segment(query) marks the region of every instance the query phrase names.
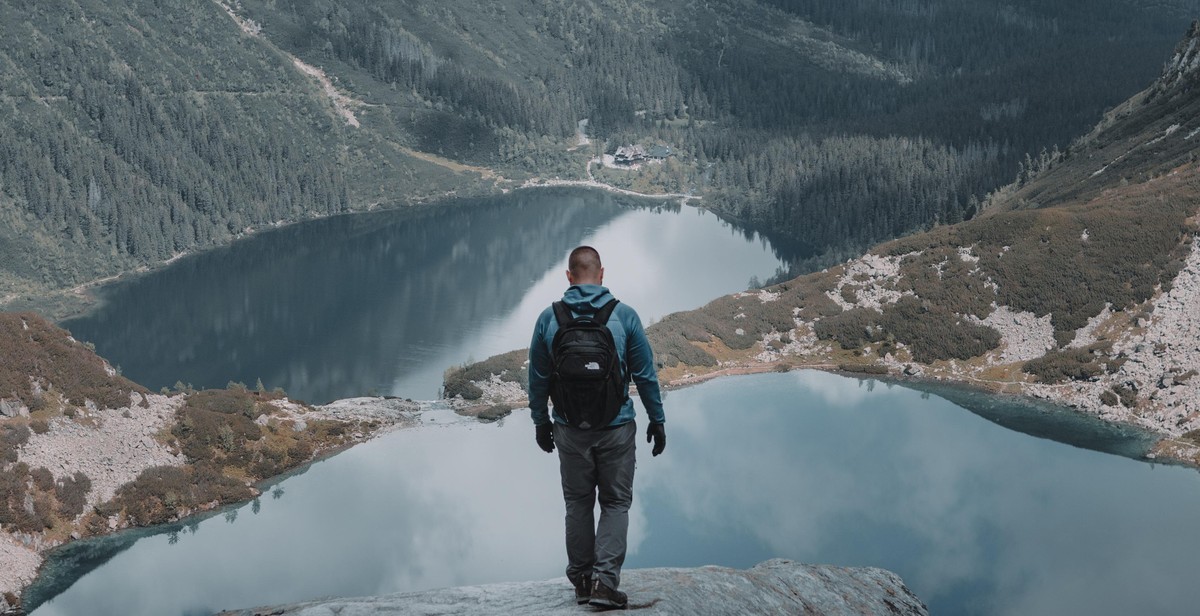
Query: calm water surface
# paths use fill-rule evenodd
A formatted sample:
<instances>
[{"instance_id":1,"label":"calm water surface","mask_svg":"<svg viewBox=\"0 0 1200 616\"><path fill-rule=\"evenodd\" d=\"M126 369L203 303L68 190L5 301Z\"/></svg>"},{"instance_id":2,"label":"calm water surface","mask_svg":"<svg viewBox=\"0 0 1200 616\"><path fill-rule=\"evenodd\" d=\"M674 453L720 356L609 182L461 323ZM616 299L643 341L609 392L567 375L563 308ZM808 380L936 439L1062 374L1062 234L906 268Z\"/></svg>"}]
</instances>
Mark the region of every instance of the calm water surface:
<instances>
[{"instance_id":1,"label":"calm water surface","mask_svg":"<svg viewBox=\"0 0 1200 616\"><path fill-rule=\"evenodd\" d=\"M627 566L750 566L767 558L891 568L938 614L1194 614L1200 591L1187 577L1200 563L1194 517L1200 510L1200 474L1138 461L1145 439L1065 412L949 389L928 392L810 372L728 378L672 393L666 399L671 437L667 455L652 459L641 441ZM744 287L750 275L766 278L780 265L774 248L694 209L634 207L593 192L529 192L498 199L327 220L276 230L107 290L104 309L66 325L138 381L157 389L180 380L202 387L257 380L315 402L372 392L432 398L445 366L526 345L534 316L564 289L565 252L581 242L596 245L605 257L606 281L619 297L638 308L646 322ZM555 458L537 450L524 411L492 426L460 421L445 410L427 413L424 427L385 435L279 482L256 501L202 520L75 543L58 552L27 596L37 615L210 614L216 610L336 595L357 595L560 576L563 568L562 509Z\"/></svg>"},{"instance_id":2,"label":"calm water surface","mask_svg":"<svg viewBox=\"0 0 1200 616\"><path fill-rule=\"evenodd\" d=\"M1192 469L1158 466L1015 432L939 397L900 387L812 372L728 378L668 394L670 444L665 455L653 459L641 440L630 531L629 567L723 565L745 568L770 557L892 569L938 614L1185 614L1200 602L1200 588L1187 581L1200 553L1194 518L1200 507L1200 477ZM313 466L252 503L172 532L79 544L62 556L67 581L101 562L34 613L38 616L77 614L204 614L219 609L334 595L372 594L464 584L550 578L563 574L562 509L555 458L535 448L528 417L522 412L496 425L462 423L443 412L430 414L426 427L393 433ZM1045 429L1104 433L1104 428L1072 416L1010 406L991 411L1041 419Z\"/></svg>"},{"instance_id":3,"label":"calm water surface","mask_svg":"<svg viewBox=\"0 0 1200 616\"><path fill-rule=\"evenodd\" d=\"M526 346L537 315L565 289L566 254L582 242L597 247L605 263L606 283L619 299L637 308L646 324L674 311L698 307L718 296L746 288L751 277L769 278L783 262L766 240L738 231L705 211L659 202L630 202L599 191L532 190L501 197L322 220L281 229L181 261L164 270L103 290L104 306L88 316L63 323L78 338L89 341L126 376L154 390L180 381L199 387L223 387L230 381L284 388L291 396L317 403L369 393L426 399L436 397L444 368Z\"/></svg>"}]
</instances>

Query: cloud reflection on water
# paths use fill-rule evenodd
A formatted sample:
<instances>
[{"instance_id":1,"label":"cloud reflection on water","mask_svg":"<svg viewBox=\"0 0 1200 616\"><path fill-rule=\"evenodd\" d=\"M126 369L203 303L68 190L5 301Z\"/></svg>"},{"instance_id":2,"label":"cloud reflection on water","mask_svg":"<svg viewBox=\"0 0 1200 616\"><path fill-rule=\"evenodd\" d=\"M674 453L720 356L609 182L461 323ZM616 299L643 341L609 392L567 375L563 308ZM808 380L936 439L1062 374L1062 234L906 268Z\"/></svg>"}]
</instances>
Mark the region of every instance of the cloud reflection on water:
<instances>
[{"instance_id":1,"label":"cloud reflection on water","mask_svg":"<svg viewBox=\"0 0 1200 616\"><path fill-rule=\"evenodd\" d=\"M628 567L721 565L744 567L772 557L855 566L880 566L896 571L937 614L1187 613L1200 602L1200 589L1186 578L1200 561L1193 520L1200 507L1200 483L1194 470L1151 465L1012 432L939 398L912 390L818 373L798 372L725 379L670 393L667 399L669 448L655 459L640 437ZM300 600L316 596L370 594L451 585L559 577L565 564L557 459L536 449L527 411L519 411L498 425L445 424L445 415L424 429L397 432L334 457L283 483L284 497L263 500L257 516L247 504L231 524L218 515L171 545L166 535L143 539L85 577L34 615L172 613Z\"/></svg>"},{"instance_id":2,"label":"cloud reflection on water","mask_svg":"<svg viewBox=\"0 0 1200 616\"><path fill-rule=\"evenodd\" d=\"M646 554L669 553L668 546L653 543L656 520L673 517L699 540L731 536L761 546L754 558L774 555L809 562L881 566L896 571L938 613L1035 614L1128 614L1156 605L1175 613L1200 600L1200 592L1182 577L1200 562L1200 541L1190 533L1188 519L1200 510L1200 492L1195 471L1147 464L1038 439L1000 428L939 398L900 387L875 386L873 392L857 380L804 372L721 381L672 394L672 455L662 468L646 472L641 491L662 494L656 501L670 510L653 512Z\"/></svg>"}]
</instances>

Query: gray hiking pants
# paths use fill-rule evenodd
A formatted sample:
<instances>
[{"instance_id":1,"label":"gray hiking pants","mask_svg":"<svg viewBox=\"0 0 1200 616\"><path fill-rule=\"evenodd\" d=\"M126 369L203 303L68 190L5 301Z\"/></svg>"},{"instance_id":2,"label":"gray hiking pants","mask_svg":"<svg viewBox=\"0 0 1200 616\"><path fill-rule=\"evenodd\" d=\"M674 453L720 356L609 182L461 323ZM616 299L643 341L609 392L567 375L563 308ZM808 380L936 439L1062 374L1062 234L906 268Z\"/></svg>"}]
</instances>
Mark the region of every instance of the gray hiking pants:
<instances>
[{"instance_id":1,"label":"gray hiking pants","mask_svg":"<svg viewBox=\"0 0 1200 616\"><path fill-rule=\"evenodd\" d=\"M635 464L635 422L631 421L614 429L598 431L583 431L559 424L554 425L554 441L559 453L561 478L566 510L565 520L568 563L566 574L572 582L589 575L615 590L619 585L621 568L625 559L627 543L628 514L632 501ZM599 525L594 522L594 506L598 495L601 509Z\"/></svg>"}]
</instances>

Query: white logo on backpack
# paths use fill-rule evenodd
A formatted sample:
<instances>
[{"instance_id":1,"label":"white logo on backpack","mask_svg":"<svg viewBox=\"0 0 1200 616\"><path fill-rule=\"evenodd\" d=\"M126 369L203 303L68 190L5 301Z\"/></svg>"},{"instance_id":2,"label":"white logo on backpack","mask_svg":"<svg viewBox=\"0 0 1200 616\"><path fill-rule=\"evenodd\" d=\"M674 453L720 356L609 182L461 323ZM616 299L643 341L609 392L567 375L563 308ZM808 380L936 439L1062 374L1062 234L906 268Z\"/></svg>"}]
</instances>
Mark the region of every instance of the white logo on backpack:
<instances>
[{"instance_id":1,"label":"white logo on backpack","mask_svg":"<svg viewBox=\"0 0 1200 616\"><path fill-rule=\"evenodd\" d=\"M591 371L598 371L602 369L598 362L593 361L585 364L584 368Z\"/></svg>"}]
</instances>

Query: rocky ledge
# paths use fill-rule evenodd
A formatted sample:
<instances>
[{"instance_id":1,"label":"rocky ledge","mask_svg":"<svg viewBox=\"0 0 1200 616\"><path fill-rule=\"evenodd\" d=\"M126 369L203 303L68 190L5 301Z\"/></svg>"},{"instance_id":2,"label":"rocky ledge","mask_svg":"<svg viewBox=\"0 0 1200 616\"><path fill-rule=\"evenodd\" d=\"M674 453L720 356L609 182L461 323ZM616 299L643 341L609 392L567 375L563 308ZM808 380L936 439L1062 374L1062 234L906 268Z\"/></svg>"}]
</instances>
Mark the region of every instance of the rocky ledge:
<instances>
[{"instance_id":1,"label":"rocky ledge","mask_svg":"<svg viewBox=\"0 0 1200 616\"><path fill-rule=\"evenodd\" d=\"M646 614L704 614L928 615L927 608L904 584L896 574L878 568L847 568L823 565L807 565L779 559L764 562L746 571L712 566L689 569L667 568L628 570L623 574L622 589L629 594L631 608ZM477 615L574 615L599 611L589 606L577 606L565 577L545 581L493 584L349 599L334 599L283 606L224 612L220 616L365 616L369 615L428 616L444 614Z\"/></svg>"}]
</instances>

